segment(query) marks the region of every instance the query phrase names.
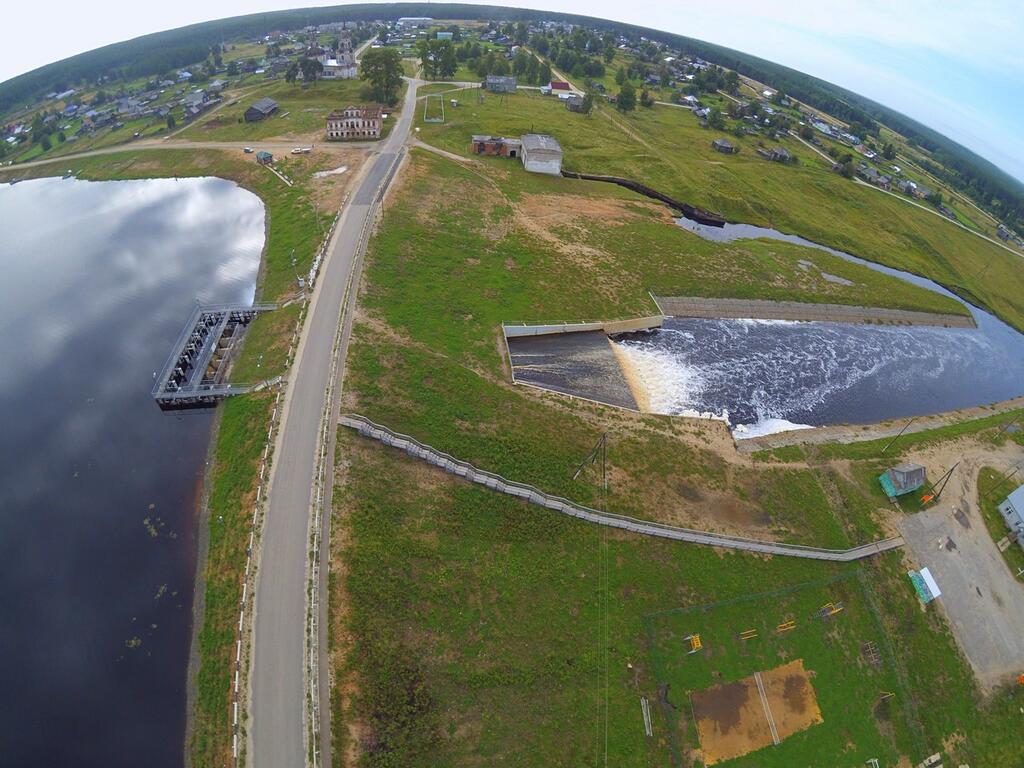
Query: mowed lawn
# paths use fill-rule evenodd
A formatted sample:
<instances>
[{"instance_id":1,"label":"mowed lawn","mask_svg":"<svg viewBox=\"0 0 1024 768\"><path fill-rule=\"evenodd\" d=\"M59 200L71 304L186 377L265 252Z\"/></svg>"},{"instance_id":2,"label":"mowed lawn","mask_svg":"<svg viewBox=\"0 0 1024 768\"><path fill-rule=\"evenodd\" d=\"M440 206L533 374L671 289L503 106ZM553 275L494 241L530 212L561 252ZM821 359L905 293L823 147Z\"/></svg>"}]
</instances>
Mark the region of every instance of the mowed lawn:
<instances>
[{"instance_id":1,"label":"mowed lawn","mask_svg":"<svg viewBox=\"0 0 1024 768\"><path fill-rule=\"evenodd\" d=\"M728 138L742 148L740 154L724 155L712 150L711 140L723 134L701 128L690 111L668 106L657 106L624 116L601 103L590 117L569 113L559 101L522 90L511 98L473 101L448 112L446 124L421 124L420 139L452 152L469 154L469 137L475 133L516 136L529 132L545 132L556 137L565 149L564 167L569 170L620 175L635 179L677 198L724 214L727 219L774 227L872 260L929 277L986 306L1017 327L1024 328L1024 276L1019 257L940 218L872 188L850 182L831 172L820 157L795 140L765 141L768 146L782 144L801 160L797 166L769 163L756 155L757 137Z\"/></svg>"},{"instance_id":2,"label":"mowed lawn","mask_svg":"<svg viewBox=\"0 0 1024 768\"><path fill-rule=\"evenodd\" d=\"M312 85L277 80L263 88L247 93L244 97L233 99L214 114L199 120L177 135L177 138L198 141L252 141L276 138L287 140L310 140L323 137L327 114L350 104L368 104L362 94L366 84L361 79L348 80L322 80ZM278 110L265 120L249 123L244 122L244 113L255 101L263 97L273 98L278 104ZM393 117L385 122L385 129L389 130L394 121ZM396 115L397 108L388 111Z\"/></svg>"}]
</instances>

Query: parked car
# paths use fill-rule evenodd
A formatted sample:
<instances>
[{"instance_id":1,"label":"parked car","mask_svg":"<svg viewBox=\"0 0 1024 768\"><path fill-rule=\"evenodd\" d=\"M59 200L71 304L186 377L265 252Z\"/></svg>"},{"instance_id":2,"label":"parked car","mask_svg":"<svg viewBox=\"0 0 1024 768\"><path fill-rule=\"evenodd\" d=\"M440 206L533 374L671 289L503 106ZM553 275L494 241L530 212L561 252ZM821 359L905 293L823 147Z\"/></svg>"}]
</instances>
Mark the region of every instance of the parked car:
<instances>
[{"instance_id":1,"label":"parked car","mask_svg":"<svg viewBox=\"0 0 1024 768\"><path fill-rule=\"evenodd\" d=\"M307 154L311 153L311 147L296 147L291 150L291 153L296 155L301 154Z\"/></svg>"},{"instance_id":2,"label":"parked car","mask_svg":"<svg viewBox=\"0 0 1024 768\"><path fill-rule=\"evenodd\" d=\"M251 154L254 151L252 147L244 147L243 151L247 154Z\"/></svg>"}]
</instances>

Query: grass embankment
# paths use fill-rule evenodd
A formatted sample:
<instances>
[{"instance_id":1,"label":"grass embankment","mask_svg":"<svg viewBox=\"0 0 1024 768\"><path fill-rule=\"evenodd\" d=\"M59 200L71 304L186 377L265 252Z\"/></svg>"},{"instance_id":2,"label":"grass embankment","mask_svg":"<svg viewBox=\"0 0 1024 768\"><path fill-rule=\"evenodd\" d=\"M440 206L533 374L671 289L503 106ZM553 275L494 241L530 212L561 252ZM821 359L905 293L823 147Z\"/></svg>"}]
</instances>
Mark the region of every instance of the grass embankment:
<instances>
[{"instance_id":1,"label":"grass embankment","mask_svg":"<svg viewBox=\"0 0 1024 768\"><path fill-rule=\"evenodd\" d=\"M282 140L307 141L326 141L325 134L326 117L331 111L353 104L367 103L361 94L366 86L364 80L321 80L313 85L275 80L263 87L248 92L242 97L235 97L215 114L199 120L178 134L176 138L198 141L256 141L273 138ZM268 96L278 103L279 109L266 119L249 123L244 122L244 113L257 99ZM393 116L384 123L384 136L391 129L401 101L395 107L386 109Z\"/></svg>"},{"instance_id":2,"label":"grass embankment","mask_svg":"<svg viewBox=\"0 0 1024 768\"><path fill-rule=\"evenodd\" d=\"M1019 473L1011 476L990 467L982 467L978 477L978 504L987 529L996 543L1000 541L1010 533L1002 516L998 511L998 507L1012 491L1016 489L1024 480ZM1024 552L1018 542L1011 542L1009 547L1001 554L1011 572L1015 577L1024 567Z\"/></svg>"},{"instance_id":3,"label":"grass embankment","mask_svg":"<svg viewBox=\"0 0 1024 768\"><path fill-rule=\"evenodd\" d=\"M492 471L592 505L601 504L595 468L573 481L575 468L605 430L609 432L609 510L705 528L840 548L882 536L889 508L875 482L877 452L854 461L769 463L737 457L719 425L625 413L509 385L499 327L502 320L609 318L651 311L645 291L654 280L687 280L689 271L718 267L722 281L739 286L768 279L798 294L804 270L764 265L759 247L710 245L674 228L659 209L617 188L525 174L518 163L493 159L470 169L416 150L368 251L360 314L350 350L345 406ZM846 567L750 556L611 533L470 486L342 430L333 537L332 619L336 684L333 693L335 754L364 765L587 764L603 756L604 660L598 642L600 617L608 615L609 765L666 764L669 735L656 719L656 739L644 738L638 696L658 702L658 682L643 631L643 616L654 611L729 599L847 573ZM1007 755L1013 740L988 731L989 721L1010 727L1013 698L982 704L970 672L940 618L920 612L898 554L865 566L880 614L852 593L850 619L831 650L819 643L805 653L841 653L851 666L834 674L835 689L821 694L828 753L815 756L832 765L869 748L917 760L944 748L959 761L983 762ZM893 641L902 666L858 676L857 642ZM855 731L837 727L870 687L889 687L892 674L902 680L888 711L857 710ZM609 598L602 609L602 552L607 547ZM773 605L755 619L768 624ZM946 699L946 680L959 698Z\"/></svg>"},{"instance_id":4,"label":"grass embankment","mask_svg":"<svg viewBox=\"0 0 1024 768\"><path fill-rule=\"evenodd\" d=\"M231 744L230 689L243 576L260 456L265 442L273 398L271 392L233 398L222 404L208 484L209 542L206 565L201 577L204 584L202 626L198 639L199 665L190 744L185 745L195 767L228 764ZM293 250L300 274L308 270L320 237L313 207L313 194L300 183L291 188L241 154L214 150L149 150L69 160L56 167L74 169L79 177L94 180L115 180L163 177L216 176L232 180L260 196L266 207L268 234L257 289L257 300L277 301L294 289L294 273L290 260ZM284 372L288 344L295 327L298 305L258 318L249 330L234 372L235 380L259 381ZM290 158L289 176L302 182L326 159ZM31 169L11 169L20 177L60 172L50 165Z\"/></svg>"},{"instance_id":5,"label":"grass embankment","mask_svg":"<svg viewBox=\"0 0 1024 768\"><path fill-rule=\"evenodd\" d=\"M467 155L470 134L516 135L539 130L553 134L564 147L566 169L620 175L639 180L676 198L722 213L728 218L787 231L877 262L927 276L988 307L1018 328L1024 328L1024 274L1015 255L903 201L849 181L829 171L812 151L792 138L779 142L801 159L798 166L769 163L756 155L757 138L729 139L742 148L738 155L723 155L710 148L717 132L701 129L690 111L669 107L641 108L626 117L601 104L590 118L568 112L561 103L523 90L500 105L495 98L451 112L445 125L422 124L420 138L449 151Z\"/></svg>"}]
</instances>

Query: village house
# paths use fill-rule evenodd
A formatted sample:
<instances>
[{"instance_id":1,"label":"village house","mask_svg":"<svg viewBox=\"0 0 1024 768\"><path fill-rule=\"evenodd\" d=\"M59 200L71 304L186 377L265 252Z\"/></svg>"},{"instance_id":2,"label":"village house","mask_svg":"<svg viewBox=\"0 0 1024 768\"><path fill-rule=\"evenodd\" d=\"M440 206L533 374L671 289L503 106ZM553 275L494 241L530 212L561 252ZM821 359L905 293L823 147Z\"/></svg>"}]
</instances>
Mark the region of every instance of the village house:
<instances>
[{"instance_id":1,"label":"village house","mask_svg":"<svg viewBox=\"0 0 1024 768\"><path fill-rule=\"evenodd\" d=\"M726 154L732 154L738 152L738 148L726 139L722 138L712 140L712 148L719 152Z\"/></svg>"},{"instance_id":2,"label":"village house","mask_svg":"<svg viewBox=\"0 0 1024 768\"><path fill-rule=\"evenodd\" d=\"M1015 540L1024 549L1024 484L1015 490L999 505L998 509L1011 533L1010 537L1011 541Z\"/></svg>"},{"instance_id":3,"label":"village house","mask_svg":"<svg viewBox=\"0 0 1024 768\"><path fill-rule=\"evenodd\" d=\"M382 109L378 106L369 107L350 105L341 110L336 110L329 114L327 118L326 135L328 140L369 139L380 139L383 120Z\"/></svg>"},{"instance_id":4,"label":"village house","mask_svg":"<svg viewBox=\"0 0 1024 768\"><path fill-rule=\"evenodd\" d=\"M471 142L471 152L475 154L515 158L521 156L522 144L520 139L479 135L473 135Z\"/></svg>"},{"instance_id":5,"label":"village house","mask_svg":"<svg viewBox=\"0 0 1024 768\"><path fill-rule=\"evenodd\" d=\"M577 94L570 94L565 100L566 108L570 111L576 113L582 113L584 110L584 98Z\"/></svg>"},{"instance_id":6,"label":"village house","mask_svg":"<svg viewBox=\"0 0 1024 768\"><path fill-rule=\"evenodd\" d=\"M268 117L279 108L276 101L268 97L263 97L256 101L245 111L244 116L245 122L254 122L262 120Z\"/></svg>"},{"instance_id":7,"label":"village house","mask_svg":"<svg viewBox=\"0 0 1024 768\"><path fill-rule=\"evenodd\" d=\"M487 91L494 93L516 93L517 81L516 77L506 76L489 75L485 78L484 85Z\"/></svg>"},{"instance_id":8,"label":"village house","mask_svg":"<svg viewBox=\"0 0 1024 768\"><path fill-rule=\"evenodd\" d=\"M521 137L523 165L527 171L555 175L560 175L563 152L557 140L548 135L538 134L526 134Z\"/></svg>"},{"instance_id":9,"label":"village house","mask_svg":"<svg viewBox=\"0 0 1024 768\"><path fill-rule=\"evenodd\" d=\"M567 92L572 90L568 82L562 81L556 81L552 80L549 84L549 88L551 92L560 91Z\"/></svg>"},{"instance_id":10,"label":"village house","mask_svg":"<svg viewBox=\"0 0 1024 768\"><path fill-rule=\"evenodd\" d=\"M862 162L858 165L856 174L865 181L886 190L890 190L891 182L890 177L879 173L875 168L868 166L866 163Z\"/></svg>"},{"instance_id":11,"label":"village house","mask_svg":"<svg viewBox=\"0 0 1024 768\"><path fill-rule=\"evenodd\" d=\"M263 165L269 165L273 163L273 157L271 153L265 150L261 150L256 153L256 163Z\"/></svg>"}]
</instances>

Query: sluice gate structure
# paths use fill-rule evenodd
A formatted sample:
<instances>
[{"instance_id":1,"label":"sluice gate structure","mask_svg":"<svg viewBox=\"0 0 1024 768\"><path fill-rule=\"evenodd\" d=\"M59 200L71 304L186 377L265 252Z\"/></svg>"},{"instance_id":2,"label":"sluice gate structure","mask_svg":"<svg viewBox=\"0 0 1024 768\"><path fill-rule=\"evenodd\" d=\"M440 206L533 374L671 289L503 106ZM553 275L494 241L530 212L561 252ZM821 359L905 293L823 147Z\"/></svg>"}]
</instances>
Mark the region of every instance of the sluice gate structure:
<instances>
[{"instance_id":1,"label":"sluice gate structure","mask_svg":"<svg viewBox=\"0 0 1024 768\"><path fill-rule=\"evenodd\" d=\"M237 305L231 304L205 306L196 304L162 369L157 374L151 395L163 410L210 406L225 397L250 391L254 385L229 383L226 379L230 354L245 328L258 314L276 309L276 304Z\"/></svg>"}]
</instances>

